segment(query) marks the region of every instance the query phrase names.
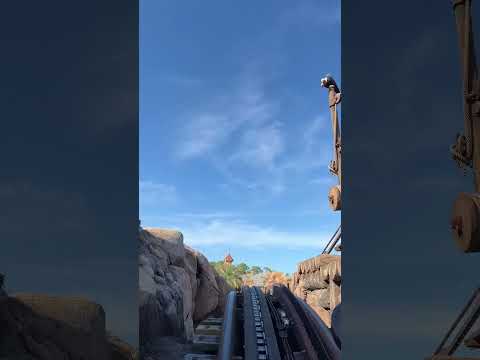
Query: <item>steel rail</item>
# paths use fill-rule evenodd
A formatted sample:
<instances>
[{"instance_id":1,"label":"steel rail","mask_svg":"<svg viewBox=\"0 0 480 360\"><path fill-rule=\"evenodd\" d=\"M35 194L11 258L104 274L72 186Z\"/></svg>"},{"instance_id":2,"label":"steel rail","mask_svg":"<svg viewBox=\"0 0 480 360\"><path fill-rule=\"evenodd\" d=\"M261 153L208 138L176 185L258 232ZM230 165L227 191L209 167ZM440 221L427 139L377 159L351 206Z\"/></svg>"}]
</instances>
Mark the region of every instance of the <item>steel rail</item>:
<instances>
[{"instance_id":1,"label":"steel rail","mask_svg":"<svg viewBox=\"0 0 480 360\"><path fill-rule=\"evenodd\" d=\"M452 355L460 345L463 340L480 316L480 288L477 288L464 307L461 312L452 325L440 344L435 351L433 355ZM454 337L453 341L448 347L444 347L450 337L466 316L466 321L460 327L460 329Z\"/></svg>"},{"instance_id":2,"label":"steel rail","mask_svg":"<svg viewBox=\"0 0 480 360\"><path fill-rule=\"evenodd\" d=\"M266 300L269 307L271 315L275 325L282 349L283 356L283 360L296 360L292 349L288 340L288 323L285 323L278 309L274 305L271 297L266 297Z\"/></svg>"},{"instance_id":3,"label":"steel rail","mask_svg":"<svg viewBox=\"0 0 480 360\"><path fill-rule=\"evenodd\" d=\"M341 360L341 350L331 331L309 305L297 297L296 302L300 307L305 317L304 320L304 324L310 336L310 338L320 358L327 360Z\"/></svg>"},{"instance_id":4,"label":"steel rail","mask_svg":"<svg viewBox=\"0 0 480 360\"><path fill-rule=\"evenodd\" d=\"M338 242L341 238L341 225L339 225L339 226L335 232L332 236L322 252L322 254L330 254L331 252L335 247Z\"/></svg>"},{"instance_id":5,"label":"steel rail","mask_svg":"<svg viewBox=\"0 0 480 360\"><path fill-rule=\"evenodd\" d=\"M235 291L230 291L227 296L224 314L224 318L222 328L222 335L218 353L216 358L219 360L231 360L233 357L237 338L236 329L237 315L236 317L237 295Z\"/></svg>"},{"instance_id":6,"label":"steel rail","mask_svg":"<svg viewBox=\"0 0 480 360\"><path fill-rule=\"evenodd\" d=\"M254 310L253 308L252 297L253 291L248 287L242 287L243 305L243 315L244 337L244 360L257 360L259 355L257 350L255 326Z\"/></svg>"},{"instance_id":7,"label":"steel rail","mask_svg":"<svg viewBox=\"0 0 480 360\"><path fill-rule=\"evenodd\" d=\"M298 304L295 304L292 300L293 294L284 286L275 285L273 288L273 295L275 298L286 312L292 324L291 329L291 333L295 338L301 349L305 350L305 360L321 360L310 338L310 336L305 325L306 320L304 316L302 317L297 309Z\"/></svg>"},{"instance_id":8,"label":"steel rail","mask_svg":"<svg viewBox=\"0 0 480 360\"><path fill-rule=\"evenodd\" d=\"M232 291L227 294L221 338L217 355L217 360L231 360L241 355L244 360L292 360L300 356L305 360L340 360L340 346L331 331L314 311L305 303L301 301L283 285L275 285L271 296L265 295L259 287L242 286L241 293ZM282 318L287 314L286 320ZM289 322L284 324L284 320Z\"/></svg>"},{"instance_id":9,"label":"steel rail","mask_svg":"<svg viewBox=\"0 0 480 360\"><path fill-rule=\"evenodd\" d=\"M259 322L255 317L255 323L257 334L257 347L261 347L263 342L265 348L265 352L268 360L281 360L281 358L279 350L275 331L273 326L272 317L264 294L259 287L255 287L254 290L256 293L258 301L258 309L261 315ZM262 329L264 338L262 339L258 337L259 332L258 329L259 325Z\"/></svg>"}]
</instances>

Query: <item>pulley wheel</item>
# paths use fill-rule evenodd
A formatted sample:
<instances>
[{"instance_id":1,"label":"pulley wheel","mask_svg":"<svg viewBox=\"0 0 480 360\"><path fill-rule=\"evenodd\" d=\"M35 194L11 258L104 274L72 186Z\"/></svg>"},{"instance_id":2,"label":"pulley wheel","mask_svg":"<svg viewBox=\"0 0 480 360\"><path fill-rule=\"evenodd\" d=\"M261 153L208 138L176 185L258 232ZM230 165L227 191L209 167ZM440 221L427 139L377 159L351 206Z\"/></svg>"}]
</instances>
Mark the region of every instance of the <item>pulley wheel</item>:
<instances>
[{"instance_id":1,"label":"pulley wheel","mask_svg":"<svg viewBox=\"0 0 480 360\"><path fill-rule=\"evenodd\" d=\"M452 212L451 225L454 239L463 252L467 253L480 251L480 194L474 194L460 193L457 197L454 203Z\"/></svg>"},{"instance_id":2,"label":"pulley wheel","mask_svg":"<svg viewBox=\"0 0 480 360\"><path fill-rule=\"evenodd\" d=\"M341 210L341 189L340 185L336 185L331 188L329 192L328 198L330 207L333 211L336 211Z\"/></svg>"}]
</instances>

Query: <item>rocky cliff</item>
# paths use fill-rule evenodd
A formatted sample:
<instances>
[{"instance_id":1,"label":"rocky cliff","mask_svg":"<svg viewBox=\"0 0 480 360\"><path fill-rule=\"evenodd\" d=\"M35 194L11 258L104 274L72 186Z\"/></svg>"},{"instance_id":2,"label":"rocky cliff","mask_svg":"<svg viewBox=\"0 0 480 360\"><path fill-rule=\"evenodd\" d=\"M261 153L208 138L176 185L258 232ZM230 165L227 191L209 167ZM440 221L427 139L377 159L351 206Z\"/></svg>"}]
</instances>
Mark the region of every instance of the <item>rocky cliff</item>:
<instances>
[{"instance_id":1,"label":"rocky cliff","mask_svg":"<svg viewBox=\"0 0 480 360\"><path fill-rule=\"evenodd\" d=\"M294 294L308 303L318 314L326 324L330 327L331 323L331 314L333 310L341 301L341 256L323 254L304 261L298 264L297 271L293 274L292 279L289 285Z\"/></svg>"},{"instance_id":2,"label":"rocky cliff","mask_svg":"<svg viewBox=\"0 0 480 360\"><path fill-rule=\"evenodd\" d=\"M290 278L283 273L274 271L270 271L268 272L263 272L258 274L252 275L246 275L242 278L243 282L243 285L248 286L256 286L262 288L266 290L271 289L273 285L277 284L281 284L287 286L289 286Z\"/></svg>"},{"instance_id":3,"label":"rocky cliff","mask_svg":"<svg viewBox=\"0 0 480 360\"><path fill-rule=\"evenodd\" d=\"M159 341L163 337L172 337L184 342L188 342L192 339L194 326L212 313L223 313L225 302L225 296L230 289L225 280L216 273L204 255L186 246L183 241L183 236L179 231L151 228L140 229L139 238L140 251L139 255L140 329L140 344L144 349Z\"/></svg>"},{"instance_id":4,"label":"rocky cliff","mask_svg":"<svg viewBox=\"0 0 480 360\"><path fill-rule=\"evenodd\" d=\"M133 348L119 339L111 337L106 333L105 324L105 315L103 307L86 299L74 297L62 297L39 294L22 294L10 296L3 292L0 296L0 358L4 359L35 360L62 360L66 359L77 360L87 359L104 360L128 360L135 359L137 355Z\"/></svg>"}]
</instances>

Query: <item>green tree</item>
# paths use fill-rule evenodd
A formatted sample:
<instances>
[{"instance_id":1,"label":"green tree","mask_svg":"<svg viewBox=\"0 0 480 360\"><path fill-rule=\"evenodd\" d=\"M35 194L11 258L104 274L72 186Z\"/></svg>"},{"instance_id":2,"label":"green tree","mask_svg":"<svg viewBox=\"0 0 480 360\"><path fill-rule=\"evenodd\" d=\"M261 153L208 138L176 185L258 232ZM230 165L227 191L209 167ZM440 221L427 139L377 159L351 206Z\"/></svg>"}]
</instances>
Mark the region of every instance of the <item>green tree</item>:
<instances>
[{"instance_id":1,"label":"green tree","mask_svg":"<svg viewBox=\"0 0 480 360\"><path fill-rule=\"evenodd\" d=\"M253 266L250 268L250 272L254 275L264 272L263 271L259 266Z\"/></svg>"},{"instance_id":2,"label":"green tree","mask_svg":"<svg viewBox=\"0 0 480 360\"><path fill-rule=\"evenodd\" d=\"M236 270L234 266L226 266L222 264L222 266L216 271L220 274L219 275L223 277L229 285L235 288L240 287L242 284L242 280L238 273L237 274Z\"/></svg>"},{"instance_id":3,"label":"green tree","mask_svg":"<svg viewBox=\"0 0 480 360\"><path fill-rule=\"evenodd\" d=\"M247 273L249 269L248 265L244 264L246 263L241 263L236 266L236 270L238 273L243 275Z\"/></svg>"}]
</instances>

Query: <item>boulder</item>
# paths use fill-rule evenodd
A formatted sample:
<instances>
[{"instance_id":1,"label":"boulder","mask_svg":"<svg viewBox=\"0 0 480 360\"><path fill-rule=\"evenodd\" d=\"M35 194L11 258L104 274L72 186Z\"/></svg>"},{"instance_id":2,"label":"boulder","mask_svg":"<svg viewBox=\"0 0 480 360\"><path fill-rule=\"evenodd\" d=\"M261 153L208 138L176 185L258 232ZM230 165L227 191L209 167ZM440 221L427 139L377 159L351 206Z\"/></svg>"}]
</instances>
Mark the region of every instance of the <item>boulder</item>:
<instances>
[{"instance_id":1,"label":"boulder","mask_svg":"<svg viewBox=\"0 0 480 360\"><path fill-rule=\"evenodd\" d=\"M322 307L314 305L310 305L312 308L319 316L326 325L330 328L331 326L331 317L329 312Z\"/></svg>"},{"instance_id":2,"label":"boulder","mask_svg":"<svg viewBox=\"0 0 480 360\"><path fill-rule=\"evenodd\" d=\"M297 286L294 291L294 294L298 297L304 301L306 301L306 297L307 293L305 289L301 286Z\"/></svg>"},{"instance_id":3,"label":"boulder","mask_svg":"<svg viewBox=\"0 0 480 360\"><path fill-rule=\"evenodd\" d=\"M140 343L143 348L148 347L148 343L164 337L172 337L181 342L188 342L192 340L194 323L198 323L214 312L223 312L225 297L230 288L223 278L219 277L205 256L199 252L184 245L183 236L180 232L172 230L146 228L140 230L139 236L140 248L139 260L140 332Z\"/></svg>"},{"instance_id":4,"label":"boulder","mask_svg":"<svg viewBox=\"0 0 480 360\"><path fill-rule=\"evenodd\" d=\"M195 299L198 286L197 273L198 263L197 258L195 254L195 250L194 250L187 246L185 246L185 269L190 279L191 286L192 292L192 298ZM193 302L193 306L195 305Z\"/></svg>"},{"instance_id":5,"label":"boulder","mask_svg":"<svg viewBox=\"0 0 480 360\"><path fill-rule=\"evenodd\" d=\"M104 339L106 334L105 325L105 313L102 306L86 299L80 297L54 296L43 294L38 294L20 293L13 296L17 299L28 306L36 313L51 319L57 320L79 328L91 333L97 334Z\"/></svg>"},{"instance_id":6,"label":"boulder","mask_svg":"<svg viewBox=\"0 0 480 360\"><path fill-rule=\"evenodd\" d=\"M184 267L185 255L185 250L183 240L183 234L180 232L175 230L152 228L145 228L141 233L149 247L152 254L157 255L156 250L160 251L159 257L163 257L163 253L167 255L169 265L174 265Z\"/></svg>"},{"instance_id":7,"label":"boulder","mask_svg":"<svg viewBox=\"0 0 480 360\"><path fill-rule=\"evenodd\" d=\"M330 310L333 311L333 310L337 305L341 303L341 289L339 285L338 286L334 281L330 282L329 292L330 300Z\"/></svg>"},{"instance_id":8,"label":"boulder","mask_svg":"<svg viewBox=\"0 0 480 360\"><path fill-rule=\"evenodd\" d=\"M139 329L141 342L161 336L178 336L187 340L191 338L193 330L193 325L192 321L186 323L185 319L191 317L192 312L190 279L183 267L185 263L185 251L183 247L183 235L175 231L158 229L140 230L139 238L140 242L139 267Z\"/></svg>"},{"instance_id":9,"label":"boulder","mask_svg":"<svg viewBox=\"0 0 480 360\"><path fill-rule=\"evenodd\" d=\"M185 325L183 321L183 299L177 290L172 289L167 286L165 286L154 294L140 290L139 326L140 343L147 342L157 337L169 335L185 338Z\"/></svg>"},{"instance_id":10,"label":"boulder","mask_svg":"<svg viewBox=\"0 0 480 360\"><path fill-rule=\"evenodd\" d=\"M330 293L328 289L319 289L307 293L306 300L307 303L312 306L319 306L323 308L328 309L330 308Z\"/></svg>"},{"instance_id":11,"label":"boulder","mask_svg":"<svg viewBox=\"0 0 480 360\"><path fill-rule=\"evenodd\" d=\"M182 300L183 318L185 335L186 339L192 339L194 330L193 325L194 305L194 301L190 278L187 273L185 269L180 267L172 266L171 269L174 280L172 286L176 286L180 287L177 290L182 293Z\"/></svg>"},{"instance_id":12,"label":"boulder","mask_svg":"<svg viewBox=\"0 0 480 360\"><path fill-rule=\"evenodd\" d=\"M108 343L110 350L110 360L137 360L139 356L137 350L130 345L119 338L114 336L109 335L107 341L108 339Z\"/></svg>"},{"instance_id":13,"label":"boulder","mask_svg":"<svg viewBox=\"0 0 480 360\"><path fill-rule=\"evenodd\" d=\"M54 297L43 295L24 294L19 298L7 296L0 298L0 349L0 358L12 356L16 359L55 360L69 359L74 360L89 359L110 360L110 351L105 334L105 328L100 326L105 320L103 310L101 306L83 299Z\"/></svg>"},{"instance_id":14,"label":"boulder","mask_svg":"<svg viewBox=\"0 0 480 360\"><path fill-rule=\"evenodd\" d=\"M309 273L320 270L325 268L325 266L332 262L340 261L340 256L327 254L322 254L315 257L306 260L298 264L298 272L301 274Z\"/></svg>"},{"instance_id":15,"label":"boulder","mask_svg":"<svg viewBox=\"0 0 480 360\"><path fill-rule=\"evenodd\" d=\"M222 295L216 281L216 273L204 255L198 252L195 252L198 263L197 273L198 285L195 301L194 322L199 322L205 318L216 309L219 303L219 297Z\"/></svg>"},{"instance_id":16,"label":"boulder","mask_svg":"<svg viewBox=\"0 0 480 360\"><path fill-rule=\"evenodd\" d=\"M304 275L301 281L304 288L307 290L325 289L329 286L328 282L324 280L324 276L323 276L317 272L313 272L315 273L308 273Z\"/></svg>"},{"instance_id":17,"label":"boulder","mask_svg":"<svg viewBox=\"0 0 480 360\"><path fill-rule=\"evenodd\" d=\"M330 314L337 305L341 303L341 256L326 254L321 255L308 259L299 263L297 267L297 272L293 274L293 291L295 295L301 298L309 304L319 315L325 323L330 324Z\"/></svg>"},{"instance_id":18,"label":"boulder","mask_svg":"<svg viewBox=\"0 0 480 360\"><path fill-rule=\"evenodd\" d=\"M213 279L204 273L200 273L198 278L199 280L199 285L195 299L195 303L194 322L199 322L205 318L216 309L219 303L219 299L220 291L216 282L215 277Z\"/></svg>"}]
</instances>

